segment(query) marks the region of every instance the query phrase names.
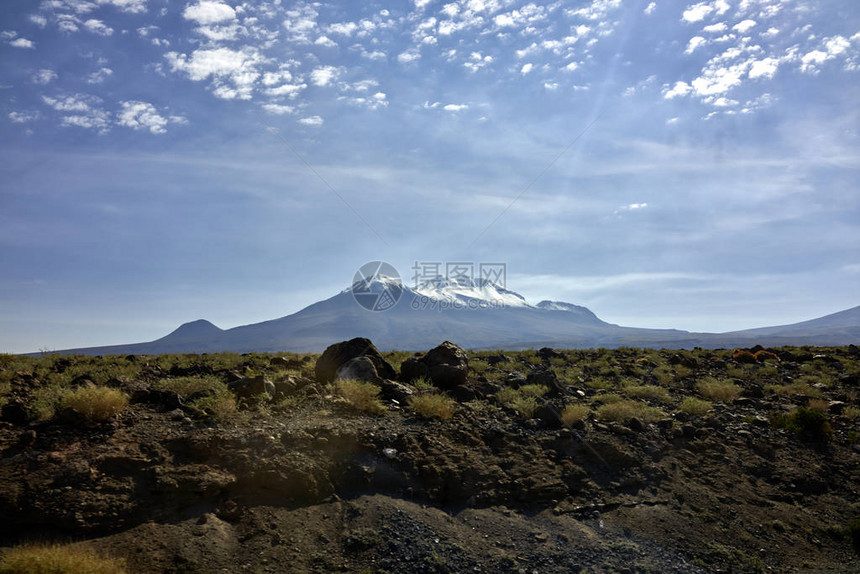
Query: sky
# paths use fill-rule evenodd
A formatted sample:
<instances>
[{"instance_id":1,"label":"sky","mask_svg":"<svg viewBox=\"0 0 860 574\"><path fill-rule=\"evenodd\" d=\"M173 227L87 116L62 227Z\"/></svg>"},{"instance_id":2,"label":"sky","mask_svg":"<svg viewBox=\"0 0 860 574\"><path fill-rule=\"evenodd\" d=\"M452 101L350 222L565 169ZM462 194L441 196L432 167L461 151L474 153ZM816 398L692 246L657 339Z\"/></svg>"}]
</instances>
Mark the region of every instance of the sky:
<instances>
[{"instance_id":1,"label":"sky","mask_svg":"<svg viewBox=\"0 0 860 574\"><path fill-rule=\"evenodd\" d=\"M605 320L622 325L718 332L800 321L860 305L860 7L855 0L574 1L545 3L507 0L320 2L205 0L5 0L0 18L0 352L20 352L148 341L163 336L184 322L205 317L223 329L284 316L347 288L359 266L376 259L394 264L409 285L416 263L504 263L507 287L534 303L546 298L585 305Z\"/></svg>"}]
</instances>

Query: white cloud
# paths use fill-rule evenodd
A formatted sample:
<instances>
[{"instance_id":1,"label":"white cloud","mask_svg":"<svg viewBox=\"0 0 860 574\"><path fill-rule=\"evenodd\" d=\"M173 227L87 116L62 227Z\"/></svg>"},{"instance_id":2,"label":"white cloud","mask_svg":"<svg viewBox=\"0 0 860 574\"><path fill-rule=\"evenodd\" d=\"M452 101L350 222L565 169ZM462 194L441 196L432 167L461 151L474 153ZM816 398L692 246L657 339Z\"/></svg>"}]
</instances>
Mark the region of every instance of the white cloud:
<instances>
[{"instance_id":1,"label":"white cloud","mask_svg":"<svg viewBox=\"0 0 860 574\"><path fill-rule=\"evenodd\" d=\"M644 9L644 13L649 15L653 13L655 10L657 6L656 2L650 2L646 8Z\"/></svg>"},{"instance_id":2,"label":"white cloud","mask_svg":"<svg viewBox=\"0 0 860 574\"><path fill-rule=\"evenodd\" d=\"M559 84L555 82L545 82L543 87L547 90L552 91L557 90L559 86Z\"/></svg>"},{"instance_id":3,"label":"white cloud","mask_svg":"<svg viewBox=\"0 0 860 574\"><path fill-rule=\"evenodd\" d=\"M113 72L111 69L103 67L97 71L90 73L87 77L87 84L97 84L101 83L109 76L113 74Z\"/></svg>"},{"instance_id":4,"label":"white cloud","mask_svg":"<svg viewBox=\"0 0 860 574\"><path fill-rule=\"evenodd\" d=\"M421 58L420 52L419 54L417 50L411 49L398 55L397 59L400 63L404 64L408 64L418 60Z\"/></svg>"},{"instance_id":5,"label":"white cloud","mask_svg":"<svg viewBox=\"0 0 860 574\"><path fill-rule=\"evenodd\" d=\"M110 27L106 25L103 21L96 19L89 19L83 23L84 27L90 32L99 35L105 36L109 36L113 34L114 30Z\"/></svg>"},{"instance_id":6,"label":"white cloud","mask_svg":"<svg viewBox=\"0 0 860 574\"><path fill-rule=\"evenodd\" d=\"M593 0L589 6L583 8L567 11L570 15L579 17L590 20L605 20L610 11L617 9L621 6L621 0Z\"/></svg>"},{"instance_id":7,"label":"white cloud","mask_svg":"<svg viewBox=\"0 0 860 574\"><path fill-rule=\"evenodd\" d=\"M42 96L43 102L57 111L66 112L85 112L90 111L92 105L98 104L101 100L96 97L84 94L75 94L56 97Z\"/></svg>"},{"instance_id":8,"label":"white cloud","mask_svg":"<svg viewBox=\"0 0 860 574\"><path fill-rule=\"evenodd\" d=\"M737 31L742 34L746 33L750 30L757 25L756 21L750 19L746 19L734 25L732 29Z\"/></svg>"},{"instance_id":9,"label":"white cloud","mask_svg":"<svg viewBox=\"0 0 860 574\"><path fill-rule=\"evenodd\" d=\"M121 101L122 110L118 113L117 124L121 126L128 127L135 130L148 130L154 134L161 134L166 133L166 127L168 120L158 113L155 107L150 103L139 101Z\"/></svg>"},{"instance_id":10,"label":"white cloud","mask_svg":"<svg viewBox=\"0 0 860 574\"><path fill-rule=\"evenodd\" d=\"M317 127L322 125L324 122L323 118L317 115L313 116L307 117L298 120L298 123L309 126Z\"/></svg>"},{"instance_id":11,"label":"white cloud","mask_svg":"<svg viewBox=\"0 0 860 574\"><path fill-rule=\"evenodd\" d=\"M225 99L251 99L255 81L261 75L258 69L265 59L256 49L247 46L241 50L232 50L227 48L201 49L195 50L190 56L174 52L168 52L165 56L173 72L184 72L192 81L201 81L211 78L213 91L216 96ZM225 83L230 82L232 86Z\"/></svg>"},{"instance_id":12,"label":"white cloud","mask_svg":"<svg viewBox=\"0 0 860 574\"><path fill-rule=\"evenodd\" d=\"M327 86L337 79L341 72L341 69L333 66L322 66L313 70L310 75L311 83L316 86L321 87Z\"/></svg>"},{"instance_id":13,"label":"white cloud","mask_svg":"<svg viewBox=\"0 0 860 574\"><path fill-rule=\"evenodd\" d=\"M338 44L326 36L319 36L314 42L315 45L326 47L336 47Z\"/></svg>"},{"instance_id":14,"label":"white cloud","mask_svg":"<svg viewBox=\"0 0 860 574\"><path fill-rule=\"evenodd\" d=\"M570 72L574 71L579 67L579 63L575 62L570 62L564 66L564 70Z\"/></svg>"},{"instance_id":15,"label":"white cloud","mask_svg":"<svg viewBox=\"0 0 860 574\"><path fill-rule=\"evenodd\" d=\"M287 83L280 86L270 88L265 91L268 95L275 97L287 97L294 100L303 90L307 88L307 84L302 83L294 84Z\"/></svg>"},{"instance_id":16,"label":"white cloud","mask_svg":"<svg viewBox=\"0 0 860 574\"><path fill-rule=\"evenodd\" d=\"M120 9L121 11L129 13L141 13L146 11L147 0L97 0L98 4L103 5L112 5Z\"/></svg>"},{"instance_id":17,"label":"white cloud","mask_svg":"<svg viewBox=\"0 0 860 574\"><path fill-rule=\"evenodd\" d=\"M768 38L772 38L778 35L779 33L779 29L775 27L771 27L766 31L760 34L764 37Z\"/></svg>"},{"instance_id":18,"label":"white cloud","mask_svg":"<svg viewBox=\"0 0 860 574\"><path fill-rule=\"evenodd\" d=\"M687 54L691 54L698 48L707 44L707 40L700 36L696 36L690 39L684 53Z\"/></svg>"},{"instance_id":19,"label":"white cloud","mask_svg":"<svg viewBox=\"0 0 860 574\"><path fill-rule=\"evenodd\" d=\"M79 127L89 129L93 129L101 133L106 133L110 130L111 117L109 113L102 110L91 110L87 115L72 115L63 117L60 124L64 127Z\"/></svg>"},{"instance_id":20,"label":"white cloud","mask_svg":"<svg viewBox=\"0 0 860 574\"><path fill-rule=\"evenodd\" d=\"M664 89L664 99L672 99L676 97L681 97L686 95L692 90L691 86L686 83L687 82L679 81L670 89Z\"/></svg>"},{"instance_id":21,"label":"white cloud","mask_svg":"<svg viewBox=\"0 0 860 574\"><path fill-rule=\"evenodd\" d=\"M445 111L454 112L458 112L469 108L467 104L448 104L442 107Z\"/></svg>"},{"instance_id":22,"label":"white cloud","mask_svg":"<svg viewBox=\"0 0 860 574\"><path fill-rule=\"evenodd\" d=\"M35 43L27 38L20 37L8 42L13 47L25 49L31 49L35 48Z\"/></svg>"},{"instance_id":23,"label":"white cloud","mask_svg":"<svg viewBox=\"0 0 860 574\"><path fill-rule=\"evenodd\" d=\"M627 205L619 206L618 210L625 211L629 211L643 209L647 208L649 204L642 202L644 203L632 203Z\"/></svg>"},{"instance_id":24,"label":"white cloud","mask_svg":"<svg viewBox=\"0 0 860 574\"><path fill-rule=\"evenodd\" d=\"M531 63L525 63L520 70L520 73L524 75L530 73L533 68L533 64Z\"/></svg>"},{"instance_id":25,"label":"white cloud","mask_svg":"<svg viewBox=\"0 0 860 574\"><path fill-rule=\"evenodd\" d=\"M29 20L33 23L40 28L44 28L47 24L47 20L44 16L37 14L33 14L29 16Z\"/></svg>"},{"instance_id":26,"label":"white cloud","mask_svg":"<svg viewBox=\"0 0 860 574\"><path fill-rule=\"evenodd\" d=\"M14 111L7 114L11 122L21 124L36 120L40 117L39 112L20 112Z\"/></svg>"},{"instance_id":27,"label":"white cloud","mask_svg":"<svg viewBox=\"0 0 860 574\"><path fill-rule=\"evenodd\" d=\"M209 0L202 0L196 4L188 5L183 12L183 17L187 20L194 21L201 25L207 25L235 20L236 16L235 10L230 6L222 2Z\"/></svg>"},{"instance_id":28,"label":"white cloud","mask_svg":"<svg viewBox=\"0 0 860 574\"><path fill-rule=\"evenodd\" d=\"M306 4L299 3L297 7L286 12L286 19L283 24L288 33L288 39L296 43L311 44L310 36L317 28L317 22L318 12L312 7Z\"/></svg>"},{"instance_id":29,"label":"white cloud","mask_svg":"<svg viewBox=\"0 0 860 574\"><path fill-rule=\"evenodd\" d=\"M727 26L724 22L721 22L706 26L703 29L704 32L711 33L720 33L725 31L729 28Z\"/></svg>"},{"instance_id":30,"label":"white cloud","mask_svg":"<svg viewBox=\"0 0 860 574\"><path fill-rule=\"evenodd\" d=\"M689 6L682 14L682 20L690 23L694 23L702 20L714 10L714 7L704 2Z\"/></svg>"},{"instance_id":31,"label":"white cloud","mask_svg":"<svg viewBox=\"0 0 860 574\"><path fill-rule=\"evenodd\" d=\"M352 22L343 22L339 23L335 23L330 25L326 28L328 32L335 34L343 35L348 37L353 35L359 28L359 24Z\"/></svg>"},{"instance_id":32,"label":"white cloud","mask_svg":"<svg viewBox=\"0 0 860 574\"><path fill-rule=\"evenodd\" d=\"M294 112L295 108L292 106L273 103L262 104L263 109L268 113L274 115L280 115L291 114Z\"/></svg>"},{"instance_id":33,"label":"white cloud","mask_svg":"<svg viewBox=\"0 0 860 574\"><path fill-rule=\"evenodd\" d=\"M58 78L57 74L53 70L47 69L41 69L31 74L31 82L42 85L46 85Z\"/></svg>"},{"instance_id":34,"label":"white cloud","mask_svg":"<svg viewBox=\"0 0 860 574\"><path fill-rule=\"evenodd\" d=\"M750 79L755 79L761 77L768 79L772 78L775 74L780 63L778 59L768 57L763 59L752 62L748 75Z\"/></svg>"}]
</instances>

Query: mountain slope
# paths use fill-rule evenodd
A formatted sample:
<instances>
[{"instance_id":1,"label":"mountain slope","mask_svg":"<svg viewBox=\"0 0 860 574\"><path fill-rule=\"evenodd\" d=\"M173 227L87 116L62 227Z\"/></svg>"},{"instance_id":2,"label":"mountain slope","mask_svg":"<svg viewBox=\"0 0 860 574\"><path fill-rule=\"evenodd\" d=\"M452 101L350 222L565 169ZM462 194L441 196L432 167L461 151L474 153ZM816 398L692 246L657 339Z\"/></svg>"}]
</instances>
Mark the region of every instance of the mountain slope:
<instances>
[{"instance_id":1,"label":"mountain slope","mask_svg":"<svg viewBox=\"0 0 860 574\"><path fill-rule=\"evenodd\" d=\"M274 351L318 352L334 342L360 336L370 338L380 349L425 350L447 339L467 348L519 349L546 346L566 348L636 346L676 348L744 346L754 344L846 344L860 341L860 307L798 324L719 334L697 333L668 329L629 328L604 322L587 308L563 302L544 301L531 305L520 295L488 281L452 281L440 278L413 288L400 284L398 280L382 276L370 282L359 282L328 299L313 304L291 315L268 321L222 330L205 320L186 323L165 337L148 343L70 350L65 352L92 354L131 354ZM382 306L385 311L371 311L374 305Z\"/></svg>"}]
</instances>

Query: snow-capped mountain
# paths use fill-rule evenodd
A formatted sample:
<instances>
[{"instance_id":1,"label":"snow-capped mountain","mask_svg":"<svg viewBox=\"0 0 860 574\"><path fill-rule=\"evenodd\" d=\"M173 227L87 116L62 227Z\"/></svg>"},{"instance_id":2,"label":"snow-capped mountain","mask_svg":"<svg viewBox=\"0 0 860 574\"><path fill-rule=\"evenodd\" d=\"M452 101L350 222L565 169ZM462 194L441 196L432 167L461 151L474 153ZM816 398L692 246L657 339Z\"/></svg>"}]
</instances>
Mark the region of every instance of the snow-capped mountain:
<instances>
[{"instance_id":1,"label":"snow-capped mountain","mask_svg":"<svg viewBox=\"0 0 860 574\"><path fill-rule=\"evenodd\" d=\"M359 281L330 298L311 305L294 314L269 321L222 330L207 321L199 320L184 324L167 336L153 342L63 351L93 354L154 354L158 353L279 351L318 352L335 342L359 336L370 338L381 350L427 350L447 339L467 348L515 349L544 347L575 348L631 346L676 348L750 346L756 344L855 344L860 337L860 308L841 313L838 327L826 328L830 322L818 320L788 326L720 334L694 333L677 330L629 328L603 322L587 308L564 302L547 301L531 304L519 294L487 280L452 280L441 277L410 287L394 277L377 275Z\"/></svg>"}]
</instances>

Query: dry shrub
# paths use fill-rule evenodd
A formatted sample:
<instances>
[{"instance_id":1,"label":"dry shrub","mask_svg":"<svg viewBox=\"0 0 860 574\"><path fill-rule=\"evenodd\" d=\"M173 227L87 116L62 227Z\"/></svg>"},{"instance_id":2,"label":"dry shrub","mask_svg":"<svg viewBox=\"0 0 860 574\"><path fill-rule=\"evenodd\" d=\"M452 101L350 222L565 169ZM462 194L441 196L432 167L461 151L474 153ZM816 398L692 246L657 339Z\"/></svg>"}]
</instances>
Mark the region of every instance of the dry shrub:
<instances>
[{"instance_id":1,"label":"dry shrub","mask_svg":"<svg viewBox=\"0 0 860 574\"><path fill-rule=\"evenodd\" d=\"M519 390L511 387L504 387L497 392L495 396L496 400L503 405L509 406L516 400L521 397Z\"/></svg>"},{"instance_id":2,"label":"dry shrub","mask_svg":"<svg viewBox=\"0 0 860 574\"><path fill-rule=\"evenodd\" d=\"M601 394L595 395L592 399L592 403L600 403L605 405L620 402L624 400L623 396L613 393L609 393L607 394Z\"/></svg>"},{"instance_id":3,"label":"dry shrub","mask_svg":"<svg viewBox=\"0 0 860 574\"><path fill-rule=\"evenodd\" d=\"M742 388L730 381L716 379L712 377L707 377L697 383L696 387L699 393L707 399L722 402L732 402L740 396Z\"/></svg>"},{"instance_id":4,"label":"dry shrub","mask_svg":"<svg viewBox=\"0 0 860 574\"><path fill-rule=\"evenodd\" d=\"M774 353L769 351L764 350L760 350L754 353L755 359L759 362L768 362L766 361L775 362L779 362L780 360L778 356Z\"/></svg>"},{"instance_id":5,"label":"dry shrub","mask_svg":"<svg viewBox=\"0 0 860 574\"><path fill-rule=\"evenodd\" d=\"M212 376L186 376L158 380L152 385L156 389L174 392L183 398L186 398L197 393L209 391L217 393L228 388L219 378Z\"/></svg>"},{"instance_id":6,"label":"dry shrub","mask_svg":"<svg viewBox=\"0 0 860 574\"><path fill-rule=\"evenodd\" d=\"M680 406L680 411L697 416L704 416L711 408L713 403L693 397L686 397L682 402Z\"/></svg>"},{"instance_id":7,"label":"dry shrub","mask_svg":"<svg viewBox=\"0 0 860 574\"><path fill-rule=\"evenodd\" d=\"M535 397L520 397L511 402L511 407L519 413L524 418L529 419L533 418L534 414L537 409L538 405L537 401Z\"/></svg>"},{"instance_id":8,"label":"dry shrub","mask_svg":"<svg viewBox=\"0 0 860 574\"><path fill-rule=\"evenodd\" d=\"M345 379L337 382L337 392L344 398L355 408L360 411L378 415L384 414L388 411L383 404L379 401L378 396L381 391L380 387L372 383L349 379Z\"/></svg>"},{"instance_id":9,"label":"dry shrub","mask_svg":"<svg viewBox=\"0 0 860 574\"><path fill-rule=\"evenodd\" d=\"M807 407L812 410L822 413L827 413L829 406L829 401L819 398L810 398L807 402Z\"/></svg>"},{"instance_id":10,"label":"dry shrub","mask_svg":"<svg viewBox=\"0 0 860 574\"><path fill-rule=\"evenodd\" d=\"M231 420L238 414L238 404L234 394L225 388L210 394L196 399L190 402L189 405L202 411L216 420L224 422Z\"/></svg>"},{"instance_id":11,"label":"dry shrub","mask_svg":"<svg viewBox=\"0 0 860 574\"><path fill-rule=\"evenodd\" d=\"M666 418L666 413L659 408L653 407L639 401L629 400L623 400L621 401L602 405L597 408L595 415L600 421L609 421L619 422L628 420L635 417L642 421L647 423L652 422Z\"/></svg>"},{"instance_id":12,"label":"dry shrub","mask_svg":"<svg viewBox=\"0 0 860 574\"><path fill-rule=\"evenodd\" d=\"M101 557L92 549L77 545L57 545L26 544L12 548L5 552L0 560L0 574L126 574L125 561Z\"/></svg>"},{"instance_id":13,"label":"dry shrub","mask_svg":"<svg viewBox=\"0 0 860 574\"><path fill-rule=\"evenodd\" d=\"M626 388L626 392L631 398L649 399L664 403L670 403L672 400L670 393L666 388L654 385L640 385L636 386L630 386Z\"/></svg>"},{"instance_id":14,"label":"dry shrub","mask_svg":"<svg viewBox=\"0 0 860 574\"><path fill-rule=\"evenodd\" d=\"M419 394L411 397L408 401L408 406L417 414L426 419L435 418L444 420L451 419L456 409L456 401L452 398L443 394Z\"/></svg>"},{"instance_id":15,"label":"dry shrub","mask_svg":"<svg viewBox=\"0 0 860 574\"><path fill-rule=\"evenodd\" d=\"M561 418L565 426L569 427L585 419L590 412L590 408L586 405L568 404L561 413Z\"/></svg>"},{"instance_id":16,"label":"dry shrub","mask_svg":"<svg viewBox=\"0 0 860 574\"><path fill-rule=\"evenodd\" d=\"M852 420L858 418L860 415L860 408L850 406L844 408L842 412L842 416L848 419Z\"/></svg>"},{"instance_id":17,"label":"dry shrub","mask_svg":"<svg viewBox=\"0 0 860 574\"><path fill-rule=\"evenodd\" d=\"M128 396L118 390L106 387L92 386L88 387L81 387L65 394L60 403L63 408L70 408L91 420L102 422L107 421L126 408L129 402Z\"/></svg>"},{"instance_id":18,"label":"dry shrub","mask_svg":"<svg viewBox=\"0 0 860 574\"><path fill-rule=\"evenodd\" d=\"M520 387L519 390L521 394L525 396L538 397L542 397L549 392L549 387L544 385L532 384L528 384Z\"/></svg>"},{"instance_id":19,"label":"dry shrub","mask_svg":"<svg viewBox=\"0 0 860 574\"><path fill-rule=\"evenodd\" d=\"M807 396L816 398L820 398L822 395L822 391L805 382L797 381L788 384L780 385L769 385L765 386L765 390L772 392L776 394L789 397L799 395Z\"/></svg>"}]
</instances>

